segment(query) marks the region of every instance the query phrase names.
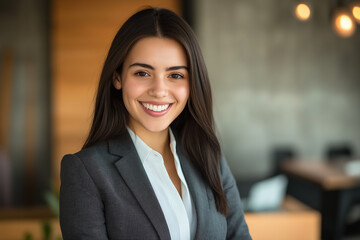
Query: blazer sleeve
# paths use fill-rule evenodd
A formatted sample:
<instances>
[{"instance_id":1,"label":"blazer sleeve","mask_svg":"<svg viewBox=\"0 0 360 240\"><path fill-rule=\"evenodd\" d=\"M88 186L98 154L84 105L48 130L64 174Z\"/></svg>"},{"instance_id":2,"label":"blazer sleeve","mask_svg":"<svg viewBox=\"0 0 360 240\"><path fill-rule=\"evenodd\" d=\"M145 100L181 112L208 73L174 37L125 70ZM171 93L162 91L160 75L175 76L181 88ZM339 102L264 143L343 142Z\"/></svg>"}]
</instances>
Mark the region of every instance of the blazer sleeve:
<instances>
[{"instance_id":1,"label":"blazer sleeve","mask_svg":"<svg viewBox=\"0 0 360 240\"><path fill-rule=\"evenodd\" d=\"M63 237L64 240L76 239L99 240L106 240L108 239L106 230L104 212L103 214L104 206L100 194L94 182L81 159L74 155L65 155L61 162L61 168L60 207L60 224Z\"/></svg>"},{"instance_id":2,"label":"blazer sleeve","mask_svg":"<svg viewBox=\"0 0 360 240\"><path fill-rule=\"evenodd\" d=\"M227 217L227 235L226 240L250 240L252 239L249 233L249 229L245 220L239 193L236 183L232 174L224 157L223 156L220 163L221 179L224 191L226 195L227 200L229 209Z\"/></svg>"}]
</instances>

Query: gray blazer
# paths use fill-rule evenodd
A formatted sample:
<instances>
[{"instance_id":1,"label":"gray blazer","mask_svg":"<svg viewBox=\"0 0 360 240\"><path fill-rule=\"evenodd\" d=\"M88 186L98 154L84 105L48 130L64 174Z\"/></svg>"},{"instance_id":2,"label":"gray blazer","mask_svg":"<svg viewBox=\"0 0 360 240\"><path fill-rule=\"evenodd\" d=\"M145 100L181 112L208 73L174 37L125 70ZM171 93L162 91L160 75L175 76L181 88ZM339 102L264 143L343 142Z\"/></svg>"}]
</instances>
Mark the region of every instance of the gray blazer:
<instances>
[{"instance_id":1,"label":"gray blazer","mask_svg":"<svg viewBox=\"0 0 360 240\"><path fill-rule=\"evenodd\" d=\"M165 218L130 136L126 133L120 137L82 150L74 155L66 155L61 161L60 215L60 224L64 240L76 240L87 239L102 240L109 239L118 240L143 239L150 240L154 239L169 240L170 235ZM196 239L212 240L233 239L246 240L251 239L244 217L236 184L225 160L221 159L221 178L229 206L229 213L226 218L216 210L215 201L211 190L192 163L184 156L177 142L177 151L184 175L186 179L196 209L197 221Z\"/></svg>"}]
</instances>

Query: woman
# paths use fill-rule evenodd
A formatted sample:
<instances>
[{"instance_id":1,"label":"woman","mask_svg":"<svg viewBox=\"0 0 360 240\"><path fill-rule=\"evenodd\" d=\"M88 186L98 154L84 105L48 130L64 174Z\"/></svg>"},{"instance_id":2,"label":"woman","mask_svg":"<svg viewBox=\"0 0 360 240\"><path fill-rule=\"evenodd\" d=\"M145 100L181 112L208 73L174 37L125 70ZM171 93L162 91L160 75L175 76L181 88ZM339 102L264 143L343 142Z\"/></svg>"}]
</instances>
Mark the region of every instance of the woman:
<instances>
[{"instance_id":1,"label":"woman","mask_svg":"<svg viewBox=\"0 0 360 240\"><path fill-rule=\"evenodd\" d=\"M82 150L76 154L64 156L61 165L60 222L64 239L213 239L251 239L244 217L236 184L226 162L222 157L220 146L214 131L211 91L208 76L202 55L194 34L185 21L169 10L151 8L140 11L128 19L115 36L104 65L99 84L91 130Z\"/></svg>"}]
</instances>

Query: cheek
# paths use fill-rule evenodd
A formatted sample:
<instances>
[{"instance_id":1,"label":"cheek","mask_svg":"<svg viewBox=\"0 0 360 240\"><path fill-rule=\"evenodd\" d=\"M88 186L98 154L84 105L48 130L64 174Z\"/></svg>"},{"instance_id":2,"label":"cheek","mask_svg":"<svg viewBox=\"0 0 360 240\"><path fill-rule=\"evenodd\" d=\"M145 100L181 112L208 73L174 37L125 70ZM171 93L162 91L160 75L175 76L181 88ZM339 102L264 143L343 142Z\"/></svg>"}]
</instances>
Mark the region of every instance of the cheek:
<instances>
[{"instance_id":1,"label":"cheek","mask_svg":"<svg viewBox=\"0 0 360 240\"><path fill-rule=\"evenodd\" d=\"M123 87L123 91L124 101L125 101L129 102L137 99L142 94L144 90L144 86L134 81L124 81Z\"/></svg>"},{"instance_id":2,"label":"cheek","mask_svg":"<svg viewBox=\"0 0 360 240\"><path fill-rule=\"evenodd\" d=\"M180 101L180 100L185 102L186 103L189 97L189 86L187 85L183 85L185 86L179 86L177 89L176 94L179 101Z\"/></svg>"}]
</instances>

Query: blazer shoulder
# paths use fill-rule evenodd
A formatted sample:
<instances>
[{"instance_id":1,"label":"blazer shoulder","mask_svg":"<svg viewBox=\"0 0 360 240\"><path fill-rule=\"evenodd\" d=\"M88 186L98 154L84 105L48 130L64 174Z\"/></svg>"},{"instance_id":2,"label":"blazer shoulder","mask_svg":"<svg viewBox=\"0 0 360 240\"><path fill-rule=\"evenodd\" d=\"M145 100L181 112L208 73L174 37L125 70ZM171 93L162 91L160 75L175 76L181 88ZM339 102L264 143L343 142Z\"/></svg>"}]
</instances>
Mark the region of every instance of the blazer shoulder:
<instances>
[{"instance_id":1,"label":"blazer shoulder","mask_svg":"<svg viewBox=\"0 0 360 240\"><path fill-rule=\"evenodd\" d=\"M97 162L104 162L104 159L107 159L109 155L108 146L107 142L105 141L86 148L84 148L79 151L75 153L69 154L64 155L63 160L67 158L76 158L82 162L85 166L90 165L96 165Z\"/></svg>"},{"instance_id":2,"label":"blazer shoulder","mask_svg":"<svg viewBox=\"0 0 360 240\"><path fill-rule=\"evenodd\" d=\"M89 156L94 155L100 153L98 152L103 153L108 152L108 147L107 141L103 141L103 142L98 143L89 147L84 148L77 152L72 155L74 155L80 158Z\"/></svg>"},{"instance_id":3,"label":"blazer shoulder","mask_svg":"<svg viewBox=\"0 0 360 240\"><path fill-rule=\"evenodd\" d=\"M93 145L89 147L84 148L77 152L73 154L69 154L64 156L64 158L70 157L70 156L78 158L85 166L95 168L97 167L102 168L111 167L118 160L125 155L130 151L136 151L131 139L127 132L116 137L106 140L100 142Z\"/></svg>"}]
</instances>

